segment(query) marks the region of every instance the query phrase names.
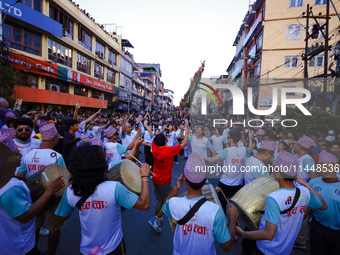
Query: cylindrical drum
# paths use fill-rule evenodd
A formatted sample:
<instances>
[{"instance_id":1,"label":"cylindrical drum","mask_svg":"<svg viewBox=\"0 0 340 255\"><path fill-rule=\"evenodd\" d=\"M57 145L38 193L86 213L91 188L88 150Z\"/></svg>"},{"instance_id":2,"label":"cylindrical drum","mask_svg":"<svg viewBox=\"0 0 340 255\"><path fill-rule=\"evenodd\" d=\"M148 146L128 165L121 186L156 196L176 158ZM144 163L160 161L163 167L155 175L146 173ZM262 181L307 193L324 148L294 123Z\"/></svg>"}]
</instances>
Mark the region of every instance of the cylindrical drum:
<instances>
[{"instance_id":1,"label":"cylindrical drum","mask_svg":"<svg viewBox=\"0 0 340 255\"><path fill-rule=\"evenodd\" d=\"M240 213L240 219L250 230L254 230L258 229L260 224L262 215L259 211L264 209L267 195L279 189L279 185L278 181L271 177L263 175L247 184L243 187L230 199L230 203L236 206Z\"/></svg>"},{"instance_id":2,"label":"cylindrical drum","mask_svg":"<svg viewBox=\"0 0 340 255\"><path fill-rule=\"evenodd\" d=\"M123 162L115 166L108 170L107 174L107 178L110 180L115 181L119 181L124 185L131 191L139 195L141 192L142 183L140 171L140 167L132 161L128 160L124 160Z\"/></svg>"},{"instance_id":3,"label":"cylindrical drum","mask_svg":"<svg viewBox=\"0 0 340 255\"><path fill-rule=\"evenodd\" d=\"M70 176L70 174L68 170L64 167L59 165L54 164L48 166L43 169L32 175L28 178L28 182L26 183L29 188L31 192L32 201L34 202L38 200L43 193L44 193L51 183L53 181L60 176L63 176L62 180L63 179L65 183L65 186L53 195L59 196L57 197L62 197L68 186L70 186L69 180Z\"/></svg>"},{"instance_id":4,"label":"cylindrical drum","mask_svg":"<svg viewBox=\"0 0 340 255\"><path fill-rule=\"evenodd\" d=\"M207 184L202 187L202 192L203 196L213 203L218 204L221 208L220 200L219 202L218 196L214 188L211 184ZM177 225L177 221L174 220L169 218L169 222L172 230L173 230L174 233ZM180 194L178 197L183 197L187 195L187 190L186 192Z\"/></svg>"}]
</instances>

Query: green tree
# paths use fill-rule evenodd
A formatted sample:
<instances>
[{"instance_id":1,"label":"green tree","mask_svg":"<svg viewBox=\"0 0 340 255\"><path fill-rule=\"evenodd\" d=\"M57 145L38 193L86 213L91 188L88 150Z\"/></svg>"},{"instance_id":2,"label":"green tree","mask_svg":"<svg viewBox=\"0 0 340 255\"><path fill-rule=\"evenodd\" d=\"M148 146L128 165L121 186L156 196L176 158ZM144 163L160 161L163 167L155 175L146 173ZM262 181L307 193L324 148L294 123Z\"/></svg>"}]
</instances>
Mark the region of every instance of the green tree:
<instances>
[{"instance_id":1,"label":"green tree","mask_svg":"<svg viewBox=\"0 0 340 255\"><path fill-rule=\"evenodd\" d=\"M293 119L298 122L297 126L289 129L296 134L304 134L309 136L314 135L318 135L320 131L326 133L331 129L338 133L340 132L340 116L332 116L328 111L323 108L313 108L311 107L307 108L312 115L308 116L304 115L299 109L291 107L287 107L287 112L286 116L282 116L282 119ZM291 123L287 122L286 121L285 125L291 125ZM278 109L278 113L282 110Z\"/></svg>"},{"instance_id":2,"label":"green tree","mask_svg":"<svg viewBox=\"0 0 340 255\"><path fill-rule=\"evenodd\" d=\"M0 41L0 87L1 97L5 98L9 103L11 105L15 104L14 103L15 99L10 96L13 94L13 91L15 83L15 79L14 77L20 73L18 71L14 69L12 64L9 60L9 50L5 42L4 41Z\"/></svg>"}]
</instances>

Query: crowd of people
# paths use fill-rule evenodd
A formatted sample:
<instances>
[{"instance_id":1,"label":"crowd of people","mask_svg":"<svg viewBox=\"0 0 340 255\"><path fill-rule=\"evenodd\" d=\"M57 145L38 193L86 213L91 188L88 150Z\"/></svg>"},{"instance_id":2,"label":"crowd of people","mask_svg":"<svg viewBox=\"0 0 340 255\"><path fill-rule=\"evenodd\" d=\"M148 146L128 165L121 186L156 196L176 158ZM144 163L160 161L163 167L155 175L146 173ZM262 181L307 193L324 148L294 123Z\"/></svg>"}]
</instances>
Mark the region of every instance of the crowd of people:
<instances>
[{"instance_id":1,"label":"crowd of people","mask_svg":"<svg viewBox=\"0 0 340 255\"><path fill-rule=\"evenodd\" d=\"M5 99L0 98L0 143L5 146L0 155L1 161L7 164L12 154L17 158L16 169L1 169L0 174L0 248L1 254L39 254L37 247L39 235L48 235L48 254L57 254L61 229L74 210L78 208L82 234L80 249L81 254L93 254L93 248L105 254L124 254L126 250L121 223L121 207L148 210L150 206L150 192L149 181L152 180L157 203L154 217L148 222L156 232L162 233L163 214L178 222L173 239L173 254L216 254L214 242L218 242L224 251L230 251L237 236L243 237L241 254L290 254L293 248L306 249L308 226L311 220L309 236L311 254L340 254L340 183L339 179L340 147L340 133L337 137L332 129L325 134L317 131L311 136L295 133L294 128L286 129L277 124L266 123L261 127L255 128L259 123L248 125L212 125L208 118L191 116L188 111L173 114L137 113L128 114L124 113L105 114L100 110L91 114L83 112L80 104L76 101L73 113L31 111L26 113L21 110L22 101L18 99L11 109ZM263 216L258 230L243 229L237 226L239 210L227 201L245 186L262 176L268 176L277 179L280 189L267 195ZM119 182L107 180L107 171L127 160L139 161L141 152L145 154L145 161L140 168L141 182L141 193L136 195ZM55 179L42 195L33 202L28 184L31 177L54 163L69 170L71 177L68 184L60 176ZM221 191L218 195L221 207L203 198L202 187L209 182L209 178L220 178L218 186ZM186 161L183 172L173 188L171 184L173 167L181 160ZM179 190L185 182L188 193L183 197L177 197ZM68 186L62 197L57 197L53 194L61 189ZM206 166L214 166L214 171L197 171L197 165L202 170ZM48 230L42 227L46 220L48 224Z\"/></svg>"}]
</instances>

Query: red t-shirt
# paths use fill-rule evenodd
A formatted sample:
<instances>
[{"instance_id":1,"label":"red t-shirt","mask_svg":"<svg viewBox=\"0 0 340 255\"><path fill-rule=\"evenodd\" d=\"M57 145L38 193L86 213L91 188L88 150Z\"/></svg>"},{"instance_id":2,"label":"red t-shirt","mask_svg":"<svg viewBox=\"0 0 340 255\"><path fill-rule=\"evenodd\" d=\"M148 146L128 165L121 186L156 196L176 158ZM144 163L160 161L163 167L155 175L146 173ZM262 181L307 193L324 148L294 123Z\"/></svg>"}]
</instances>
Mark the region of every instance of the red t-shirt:
<instances>
[{"instance_id":1,"label":"red t-shirt","mask_svg":"<svg viewBox=\"0 0 340 255\"><path fill-rule=\"evenodd\" d=\"M153 167L152 172L153 170L154 175L152 179L155 184L160 185L165 184L171 181L172 179L172 174L171 176L173 165L173 157L178 154L179 154L181 150L181 146L180 144L175 146L167 147L160 147L156 145L152 142L152 150L154 161Z\"/></svg>"}]
</instances>

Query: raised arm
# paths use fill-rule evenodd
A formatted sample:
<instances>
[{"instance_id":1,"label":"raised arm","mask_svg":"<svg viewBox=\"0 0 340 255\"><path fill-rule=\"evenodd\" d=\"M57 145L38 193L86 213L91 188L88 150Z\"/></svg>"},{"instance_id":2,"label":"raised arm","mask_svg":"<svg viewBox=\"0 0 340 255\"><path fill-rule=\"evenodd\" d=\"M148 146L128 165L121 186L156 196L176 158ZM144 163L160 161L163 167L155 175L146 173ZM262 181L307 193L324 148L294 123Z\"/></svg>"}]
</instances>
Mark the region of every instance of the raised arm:
<instances>
[{"instance_id":1,"label":"raised arm","mask_svg":"<svg viewBox=\"0 0 340 255\"><path fill-rule=\"evenodd\" d=\"M75 111L74 109L73 119L77 120L78 114L78 112L81 107L81 106L77 100L75 102Z\"/></svg>"},{"instance_id":2,"label":"raised arm","mask_svg":"<svg viewBox=\"0 0 340 255\"><path fill-rule=\"evenodd\" d=\"M185 132L186 130L185 134L186 132L182 145L181 143L181 147L182 149L187 146L189 138L189 131L187 127L185 127Z\"/></svg>"},{"instance_id":3,"label":"raised arm","mask_svg":"<svg viewBox=\"0 0 340 255\"><path fill-rule=\"evenodd\" d=\"M85 124L89 123L90 122L100 113L101 113L101 109L100 108L97 112L92 115L87 119L85 120Z\"/></svg>"}]
</instances>

